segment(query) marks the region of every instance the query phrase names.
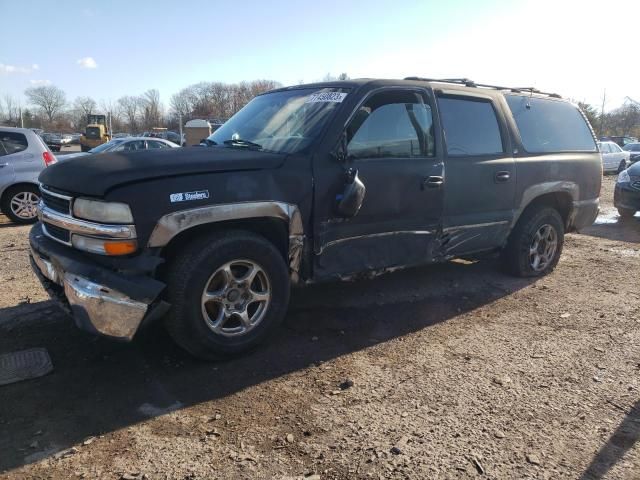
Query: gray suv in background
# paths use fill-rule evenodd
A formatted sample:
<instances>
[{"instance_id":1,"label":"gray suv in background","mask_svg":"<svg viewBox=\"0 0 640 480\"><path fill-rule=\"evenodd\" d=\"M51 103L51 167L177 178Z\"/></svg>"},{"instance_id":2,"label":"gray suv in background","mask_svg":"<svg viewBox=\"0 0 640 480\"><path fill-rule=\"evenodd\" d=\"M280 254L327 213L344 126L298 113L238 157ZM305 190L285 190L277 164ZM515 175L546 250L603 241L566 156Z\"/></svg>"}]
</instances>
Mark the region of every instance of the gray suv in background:
<instances>
[{"instance_id":1,"label":"gray suv in background","mask_svg":"<svg viewBox=\"0 0 640 480\"><path fill-rule=\"evenodd\" d=\"M13 222L23 224L35 222L37 218L37 206L40 199L40 193L38 187L38 176L44 168L56 162L56 158L44 142L36 133L29 129L5 127L0 126L0 211L9 217Z\"/></svg>"}]
</instances>

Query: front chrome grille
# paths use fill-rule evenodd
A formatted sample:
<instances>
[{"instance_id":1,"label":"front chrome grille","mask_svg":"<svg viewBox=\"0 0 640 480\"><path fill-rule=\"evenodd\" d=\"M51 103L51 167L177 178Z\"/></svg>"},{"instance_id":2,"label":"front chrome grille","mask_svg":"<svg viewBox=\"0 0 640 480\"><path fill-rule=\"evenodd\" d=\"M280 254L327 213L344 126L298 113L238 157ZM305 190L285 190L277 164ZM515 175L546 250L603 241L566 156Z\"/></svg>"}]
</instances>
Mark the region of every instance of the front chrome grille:
<instances>
[{"instance_id":1,"label":"front chrome grille","mask_svg":"<svg viewBox=\"0 0 640 480\"><path fill-rule=\"evenodd\" d=\"M42 200L45 206L57 212L69 215L71 212L71 203L72 197L61 193L56 192L43 185L40 186Z\"/></svg>"},{"instance_id":2,"label":"front chrome grille","mask_svg":"<svg viewBox=\"0 0 640 480\"><path fill-rule=\"evenodd\" d=\"M70 235L70 231L68 230L49 223L44 223L43 227L46 234L50 237L66 244L69 244L71 240Z\"/></svg>"},{"instance_id":3,"label":"front chrome grille","mask_svg":"<svg viewBox=\"0 0 640 480\"><path fill-rule=\"evenodd\" d=\"M631 185L634 188L640 190L640 180L639 180L632 182Z\"/></svg>"},{"instance_id":4,"label":"front chrome grille","mask_svg":"<svg viewBox=\"0 0 640 480\"><path fill-rule=\"evenodd\" d=\"M53 196L47 192L43 191L42 190L41 194L43 202L47 207L58 212L68 214L70 213L70 201L59 197Z\"/></svg>"}]
</instances>

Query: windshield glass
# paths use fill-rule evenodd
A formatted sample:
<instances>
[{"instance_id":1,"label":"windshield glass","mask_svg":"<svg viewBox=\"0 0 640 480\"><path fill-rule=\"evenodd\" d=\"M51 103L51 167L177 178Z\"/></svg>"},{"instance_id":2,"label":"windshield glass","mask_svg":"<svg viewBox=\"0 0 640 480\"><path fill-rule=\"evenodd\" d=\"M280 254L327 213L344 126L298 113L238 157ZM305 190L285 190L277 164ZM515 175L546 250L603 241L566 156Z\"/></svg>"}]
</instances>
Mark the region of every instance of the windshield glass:
<instances>
[{"instance_id":1,"label":"windshield glass","mask_svg":"<svg viewBox=\"0 0 640 480\"><path fill-rule=\"evenodd\" d=\"M112 141L102 144L88 151L91 153L99 153L108 151L123 142L123 140L112 140Z\"/></svg>"},{"instance_id":2,"label":"windshield glass","mask_svg":"<svg viewBox=\"0 0 640 480\"><path fill-rule=\"evenodd\" d=\"M264 94L255 98L212 134L208 139L210 143L233 148L249 148L282 153L295 153L304 149L319 136L329 119L348 94L346 89L311 89L305 88Z\"/></svg>"},{"instance_id":3,"label":"windshield glass","mask_svg":"<svg viewBox=\"0 0 640 480\"><path fill-rule=\"evenodd\" d=\"M640 151L640 143L631 143L624 146L626 147L622 148L626 151L631 151L636 152Z\"/></svg>"}]
</instances>

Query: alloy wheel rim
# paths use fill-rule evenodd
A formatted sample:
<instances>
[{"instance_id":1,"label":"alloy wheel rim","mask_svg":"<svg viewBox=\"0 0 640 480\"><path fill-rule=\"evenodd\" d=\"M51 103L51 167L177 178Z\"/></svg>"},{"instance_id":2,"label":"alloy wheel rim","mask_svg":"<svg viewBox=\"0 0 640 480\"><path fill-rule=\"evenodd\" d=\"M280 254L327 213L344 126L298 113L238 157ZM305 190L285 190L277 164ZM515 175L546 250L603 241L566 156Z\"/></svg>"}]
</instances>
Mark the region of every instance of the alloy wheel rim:
<instances>
[{"instance_id":1,"label":"alloy wheel rim","mask_svg":"<svg viewBox=\"0 0 640 480\"><path fill-rule=\"evenodd\" d=\"M270 304L272 295L269 277L261 266L252 260L241 259L228 262L221 266L210 276L205 285L201 298L201 308L204 320L209 329L220 336L231 337L244 335L253 330L262 322Z\"/></svg>"},{"instance_id":2,"label":"alloy wheel rim","mask_svg":"<svg viewBox=\"0 0 640 480\"><path fill-rule=\"evenodd\" d=\"M529 259L531 268L537 272L542 271L548 267L552 262L556 253L558 245L558 236L555 228L551 225L545 224L538 229L531 243L529 251Z\"/></svg>"},{"instance_id":3,"label":"alloy wheel rim","mask_svg":"<svg viewBox=\"0 0 640 480\"><path fill-rule=\"evenodd\" d=\"M37 215L37 208L39 201L39 197L32 192L19 192L11 198L10 207L13 214L22 219L34 219Z\"/></svg>"}]
</instances>

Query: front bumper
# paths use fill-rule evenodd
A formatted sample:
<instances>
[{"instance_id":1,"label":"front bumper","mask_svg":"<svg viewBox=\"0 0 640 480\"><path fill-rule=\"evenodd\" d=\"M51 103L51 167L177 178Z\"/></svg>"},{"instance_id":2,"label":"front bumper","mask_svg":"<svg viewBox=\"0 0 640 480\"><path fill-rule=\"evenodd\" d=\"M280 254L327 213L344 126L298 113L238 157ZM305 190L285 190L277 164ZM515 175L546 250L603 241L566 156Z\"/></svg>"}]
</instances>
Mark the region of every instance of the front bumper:
<instances>
[{"instance_id":1,"label":"front bumper","mask_svg":"<svg viewBox=\"0 0 640 480\"><path fill-rule=\"evenodd\" d=\"M90 262L86 256L70 248L56 243L46 237L42 232L41 224L36 224L32 229L30 235L31 263L34 270L49 295L60 304L67 312L71 313L77 326L92 333L127 341L131 340L144 321L166 311L168 305L156 299L164 287L163 283L145 275L128 275L111 270Z\"/></svg>"},{"instance_id":2,"label":"front bumper","mask_svg":"<svg viewBox=\"0 0 640 480\"><path fill-rule=\"evenodd\" d=\"M622 208L639 211L640 209L640 189L632 187L630 183L617 183L614 192L614 206L617 208Z\"/></svg>"}]
</instances>

